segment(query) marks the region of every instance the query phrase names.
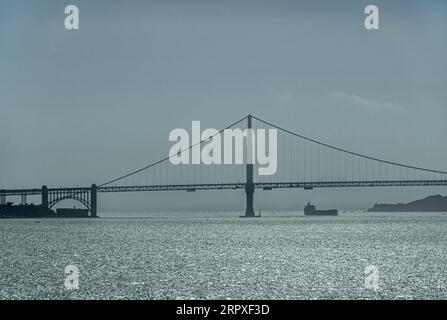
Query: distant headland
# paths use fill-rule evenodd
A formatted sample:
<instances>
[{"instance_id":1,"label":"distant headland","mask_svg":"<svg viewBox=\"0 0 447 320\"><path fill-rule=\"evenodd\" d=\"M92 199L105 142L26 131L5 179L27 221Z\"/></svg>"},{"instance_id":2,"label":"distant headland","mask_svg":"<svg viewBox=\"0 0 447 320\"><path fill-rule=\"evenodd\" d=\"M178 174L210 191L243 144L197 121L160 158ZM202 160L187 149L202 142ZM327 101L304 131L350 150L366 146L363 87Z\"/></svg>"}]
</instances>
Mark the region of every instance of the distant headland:
<instances>
[{"instance_id":1,"label":"distant headland","mask_svg":"<svg viewBox=\"0 0 447 320\"><path fill-rule=\"evenodd\" d=\"M447 196L436 195L432 195L423 199L417 200L404 204L405 203L391 204L380 204L376 203L373 207L367 210L369 212L447 212Z\"/></svg>"}]
</instances>

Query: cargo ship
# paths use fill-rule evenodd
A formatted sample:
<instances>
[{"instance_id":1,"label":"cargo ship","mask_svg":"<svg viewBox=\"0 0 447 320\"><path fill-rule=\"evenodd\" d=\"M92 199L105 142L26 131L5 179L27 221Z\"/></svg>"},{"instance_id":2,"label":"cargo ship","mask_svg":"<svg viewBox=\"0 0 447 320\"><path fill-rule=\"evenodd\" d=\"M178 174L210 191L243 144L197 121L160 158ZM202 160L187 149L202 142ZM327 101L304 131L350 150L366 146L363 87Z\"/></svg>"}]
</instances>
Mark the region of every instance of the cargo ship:
<instances>
[{"instance_id":1,"label":"cargo ship","mask_svg":"<svg viewBox=\"0 0 447 320\"><path fill-rule=\"evenodd\" d=\"M304 208L304 215L309 216L307 215L313 216L311 215L320 216L327 216L325 215L333 216L337 216L338 214L338 210L334 209L328 210L317 210L315 205L312 205L309 201L306 206Z\"/></svg>"}]
</instances>

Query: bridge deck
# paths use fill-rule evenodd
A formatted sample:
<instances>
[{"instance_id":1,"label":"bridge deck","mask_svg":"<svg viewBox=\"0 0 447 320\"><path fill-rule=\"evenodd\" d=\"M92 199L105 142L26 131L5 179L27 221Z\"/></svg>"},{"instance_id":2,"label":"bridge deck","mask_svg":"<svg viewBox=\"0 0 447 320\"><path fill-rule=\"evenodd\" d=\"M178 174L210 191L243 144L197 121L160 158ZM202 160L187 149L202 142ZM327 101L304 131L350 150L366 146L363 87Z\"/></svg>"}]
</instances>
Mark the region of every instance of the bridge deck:
<instances>
[{"instance_id":1,"label":"bridge deck","mask_svg":"<svg viewBox=\"0 0 447 320\"><path fill-rule=\"evenodd\" d=\"M447 186L447 180L385 180L379 181L332 181L298 182L254 182L255 189L272 189L295 188L311 189L314 188L340 188L363 187L383 187L428 186ZM235 183L211 184L191 184L169 185L126 186L104 187L98 187L98 192L131 192L154 191L172 191L181 190L186 191L207 190L240 189L245 188L245 183L241 182ZM0 195L40 195L43 189L33 189L22 189L0 190ZM48 188L48 193L68 191L81 192L90 190L90 187L74 188Z\"/></svg>"},{"instance_id":2,"label":"bridge deck","mask_svg":"<svg viewBox=\"0 0 447 320\"><path fill-rule=\"evenodd\" d=\"M315 182L272 182L274 183L260 182L254 183L255 188L260 189L294 188L302 188L306 189L317 188L344 187L375 187L398 186L447 186L447 180L407 180L403 181L399 180L391 180L389 181L337 181ZM111 187L98 187L98 192L126 192L149 191L168 191L183 190L185 191L206 190L237 189L241 189L245 188L245 183L228 183L226 184L198 184L176 185L121 186Z\"/></svg>"},{"instance_id":3,"label":"bridge deck","mask_svg":"<svg viewBox=\"0 0 447 320\"><path fill-rule=\"evenodd\" d=\"M254 182L255 188L260 189L297 188L309 189L316 188L349 187L382 187L405 186L447 186L447 180L385 180L381 181L327 181L305 182ZM173 185L155 185L133 186L112 186L98 187L97 191L102 193L121 192L165 191L182 191L211 190L234 189L241 189L245 188L245 183L241 182L236 183L216 184L195 184ZM43 190L34 188L32 189L22 189L0 190L0 195L40 195ZM91 189L88 187L75 187L73 188L48 188L48 193L54 193L67 191L78 192L83 192Z\"/></svg>"}]
</instances>

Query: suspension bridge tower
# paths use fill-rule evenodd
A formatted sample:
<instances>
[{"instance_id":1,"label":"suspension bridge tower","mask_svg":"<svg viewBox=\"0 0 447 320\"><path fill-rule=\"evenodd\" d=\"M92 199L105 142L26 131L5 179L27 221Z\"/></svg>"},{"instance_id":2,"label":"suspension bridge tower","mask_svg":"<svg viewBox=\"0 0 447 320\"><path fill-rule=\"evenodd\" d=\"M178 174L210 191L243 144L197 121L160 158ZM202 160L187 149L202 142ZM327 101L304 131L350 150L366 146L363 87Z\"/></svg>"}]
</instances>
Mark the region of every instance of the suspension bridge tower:
<instances>
[{"instance_id":1,"label":"suspension bridge tower","mask_svg":"<svg viewBox=\"0 0 447 320\"><path fill-rule=\"evenodd\" d=\"M252 160L253 152L253 136L251 132L252 126L252 116L249 114L247 118L247 153L246 176L246 183L245 187L246 199L246 206L245 217L254 217L255 215L253 202L254 190L255 190L253 180L253 158Z\"/></svg>"}]
</instances>

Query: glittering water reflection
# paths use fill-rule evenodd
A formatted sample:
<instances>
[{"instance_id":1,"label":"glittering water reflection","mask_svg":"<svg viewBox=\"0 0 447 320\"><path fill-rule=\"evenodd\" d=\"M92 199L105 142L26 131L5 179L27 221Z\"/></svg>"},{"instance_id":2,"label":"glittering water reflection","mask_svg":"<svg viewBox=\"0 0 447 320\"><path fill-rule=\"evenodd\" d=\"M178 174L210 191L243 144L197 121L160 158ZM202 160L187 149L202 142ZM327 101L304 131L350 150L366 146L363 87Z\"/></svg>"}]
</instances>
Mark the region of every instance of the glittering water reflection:
<instances>
[{"instance_id":1,"label":"glittering water reflection","mask_svg":"<svg viewBox=\"0 0 447 320\"><path fill-rule=\"evenodd\" d=\"M364 298L368 299L421 298L446 298L447 216L440 213L398 214L369 214L361 212L342 213L340 217L307 217L263 212L263 218L249 219L234 218L239 213L205 214L155 214L134 218L103 217L99 219L41 219L39 224L32 220L0 220L1 259L0 274L0 298L98 299L145 298L161 299L172 298L206 298L229 299L243 298L302 299ZM70 264L78 266L80 271L79 290L66 291L64 287L64 267ZM376 265L379 271L379 287L377 291L365 288L365 268L369 265Z\"/></svg>"}]
</instances>

